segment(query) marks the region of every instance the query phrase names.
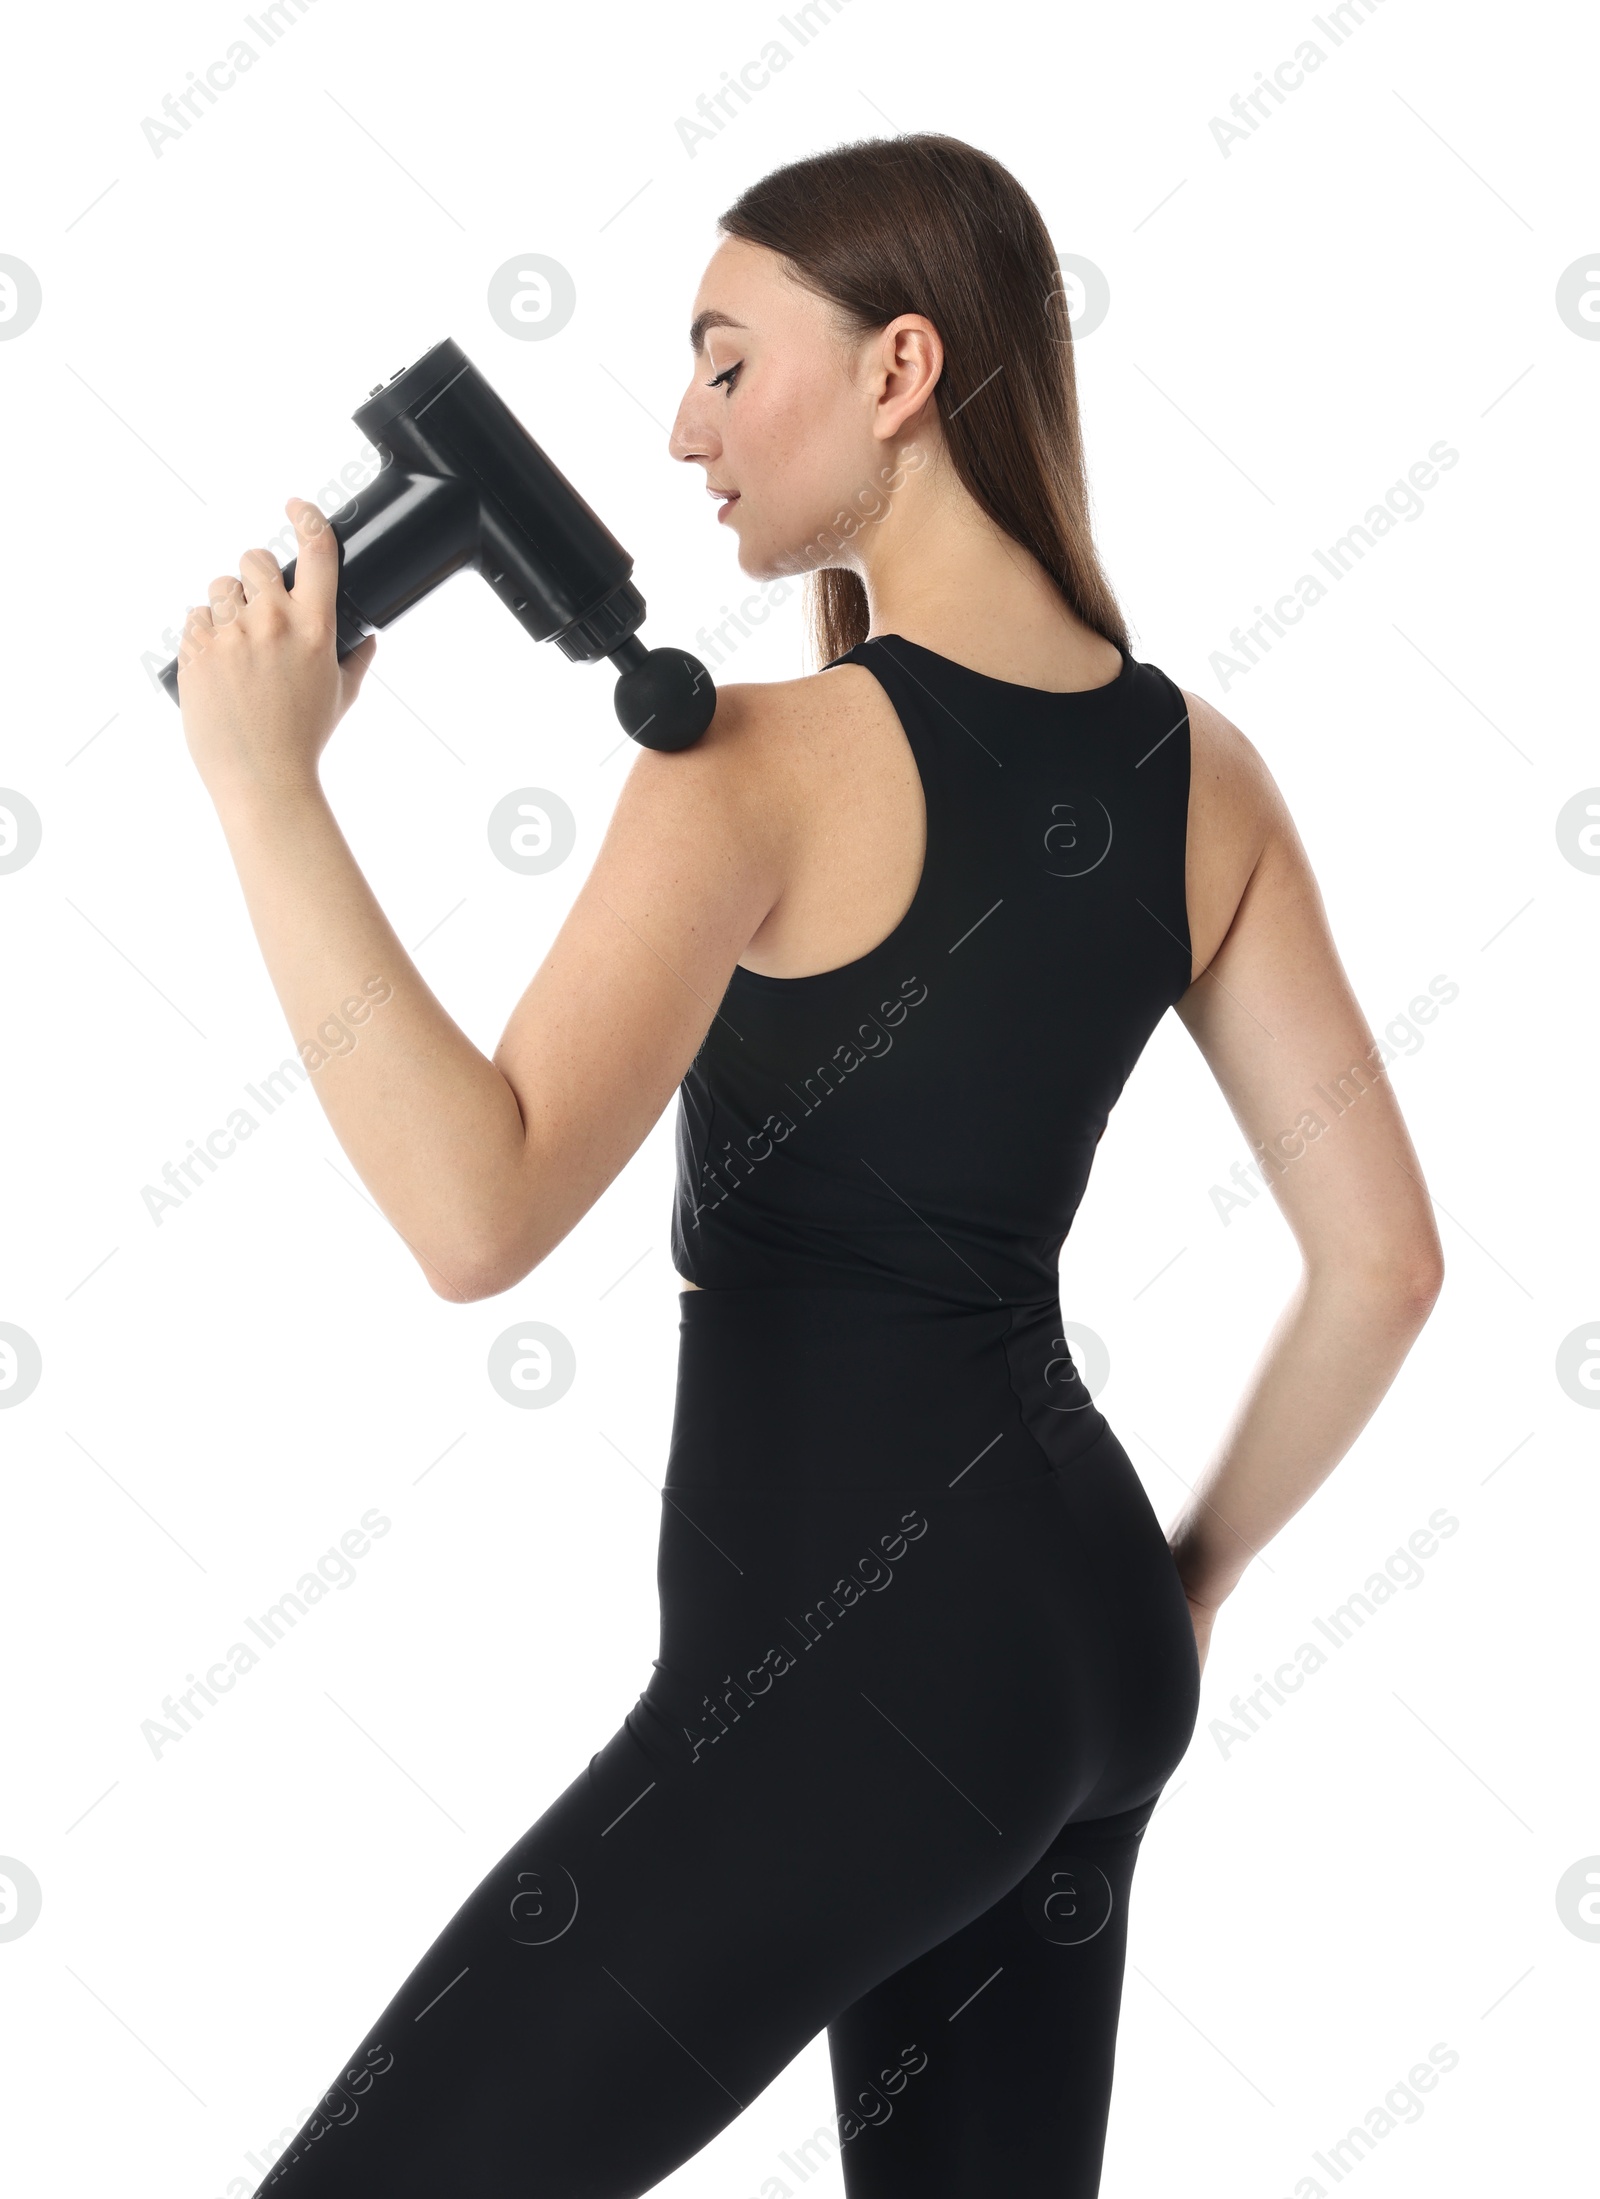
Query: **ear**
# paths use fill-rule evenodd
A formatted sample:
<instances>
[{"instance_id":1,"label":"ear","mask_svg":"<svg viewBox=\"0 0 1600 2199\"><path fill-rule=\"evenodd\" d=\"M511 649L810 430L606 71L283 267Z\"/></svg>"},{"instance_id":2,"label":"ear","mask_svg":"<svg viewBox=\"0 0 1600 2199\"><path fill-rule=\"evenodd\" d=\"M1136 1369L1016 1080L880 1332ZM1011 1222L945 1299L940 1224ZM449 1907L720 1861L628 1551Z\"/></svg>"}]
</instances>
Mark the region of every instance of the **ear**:
<instances>
[{"instance_id":1,"label":"ear","mask_svg":"<svg viewBox=\"0 0 1600 2199\"><path fill-rule=\"evenodd\" d=\"M880 394L875 432L883 439L900 434L928 403L941 380L944 367L944 347L935 325L923 314L903 314L891 321L880 334Z\"/></svg>"}]
</instances>

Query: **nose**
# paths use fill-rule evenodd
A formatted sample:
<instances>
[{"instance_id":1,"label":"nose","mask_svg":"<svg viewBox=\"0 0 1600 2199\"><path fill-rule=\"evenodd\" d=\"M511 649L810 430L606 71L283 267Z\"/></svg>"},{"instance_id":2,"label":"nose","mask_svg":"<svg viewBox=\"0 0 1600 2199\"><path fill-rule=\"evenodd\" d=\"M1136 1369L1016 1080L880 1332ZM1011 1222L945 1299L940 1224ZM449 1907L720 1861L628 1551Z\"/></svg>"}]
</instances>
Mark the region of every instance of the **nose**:
<instances>
[{"instance_id":1,"label":"nose","mask_svg":"<svg viewBox=\"0 0 1600 2199\"><path fill-rule=\"evenodd\" d=\"M679 407L668 441L669 456L685 461L710 460L720 451L720 442L698 404L699 384L692 379Z\"/></svg>"}]
</instances>

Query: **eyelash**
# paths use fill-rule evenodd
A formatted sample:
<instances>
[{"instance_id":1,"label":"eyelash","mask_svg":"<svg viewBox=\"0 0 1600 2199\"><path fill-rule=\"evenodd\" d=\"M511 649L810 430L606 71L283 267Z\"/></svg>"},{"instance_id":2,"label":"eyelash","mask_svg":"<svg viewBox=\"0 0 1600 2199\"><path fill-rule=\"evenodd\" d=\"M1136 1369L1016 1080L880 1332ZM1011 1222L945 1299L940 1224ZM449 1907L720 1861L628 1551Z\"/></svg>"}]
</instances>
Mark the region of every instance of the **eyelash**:
<instances>
[{"instance_id":1,"label":"eyelash","mask_svg":"<svg viewBox=\"0 0 1600 2199\"><path fill-rule=\"evenodd\" d=\"M731 392L732 384L728 379L737 373L743 361L739 361L732 364L710 380L706 386L714 388L727 383Z\"/></svg>"}]
</instances>

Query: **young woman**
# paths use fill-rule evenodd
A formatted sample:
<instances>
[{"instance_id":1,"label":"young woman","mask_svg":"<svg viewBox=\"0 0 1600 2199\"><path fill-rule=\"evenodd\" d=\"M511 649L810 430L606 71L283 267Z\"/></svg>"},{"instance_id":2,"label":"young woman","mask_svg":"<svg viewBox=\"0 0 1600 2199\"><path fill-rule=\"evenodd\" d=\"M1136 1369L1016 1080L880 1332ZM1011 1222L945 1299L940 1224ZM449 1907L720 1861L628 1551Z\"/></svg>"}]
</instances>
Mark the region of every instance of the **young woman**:
<instances>
[{"instance_id":1,"label":"young woman","mask_svg":"<svg viewBox=\"0 0 1600 2199\"><path fill-rule=\"evenodd\" d=\"M1419 1167L1333 944L1297 832L1257 751L1218 711L1135 657L1091 540L1059 262L1034 204L1002 166L958 140L929 135L851 145L774 173L736 202L699 288L672 454L700 467L750 577L810 574L821 671L774 685L727 685L696 748L636 755L593 869L489 1061L423 984L359 872L320 789L317 755L358 691L375 643L335 659L336 544L312 506L296 501L296 588L256 549L187 622L180 684L187 741L220 813L273 981L296 1033L375 977L394 988L354 1049L316 1079L335 1133L436 1290L458 1302L511 1290L577 1224L679 1092L674 1256L681 1284L679 1379L660 1530L661 1653L634 1707L423 1954L262 2187L290 2199L632 2199L694 2154L827 2026L850 2199L1087 2199L1098 2190L1135 1853L1162 1787L1189 1742L1212 1617L1250 1559L1330 1473L1384 1395L1440 1289L1441 1253ZM1168 1537L1064 1345L1057 1262L1111 1106L1169 1005L1212 1067L1300 1246L1304 1267L1224 1441ZM1323 1142L1296 1135L1315 1085L1361 1093Z\"/></svg>"}]
</instances>

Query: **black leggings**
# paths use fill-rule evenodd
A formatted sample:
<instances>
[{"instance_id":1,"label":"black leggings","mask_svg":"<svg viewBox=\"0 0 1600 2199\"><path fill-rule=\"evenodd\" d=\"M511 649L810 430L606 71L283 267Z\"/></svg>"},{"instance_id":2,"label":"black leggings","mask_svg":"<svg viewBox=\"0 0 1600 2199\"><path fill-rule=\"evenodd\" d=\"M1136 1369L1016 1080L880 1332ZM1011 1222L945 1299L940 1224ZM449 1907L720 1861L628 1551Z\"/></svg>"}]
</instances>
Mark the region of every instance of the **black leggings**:
<instances>
[{"instance_id":1,"label":"black leggings","mask_svg":"<svg viewBox=\"0 0 1600 2199\"><path fill-rule=\"evenodd\" d=\"M1091 2199L1099 2188L1134 1858L1157 1797L1193 1731L1199 1678L1188 1608L1161 1530L1119 1440L1064 1366L1057 1304L968 1310L897 1292L809 1288L682 1293L678 1393L659 1538L660 1653L647 1686L614 1733L481 1883L428 1948L260 2189L288 2199L634 2199L694 2155L827 2026L838 2114L806 2161L836 2153L849 2199Z\"/></svg>"}]
</instances>

